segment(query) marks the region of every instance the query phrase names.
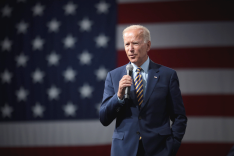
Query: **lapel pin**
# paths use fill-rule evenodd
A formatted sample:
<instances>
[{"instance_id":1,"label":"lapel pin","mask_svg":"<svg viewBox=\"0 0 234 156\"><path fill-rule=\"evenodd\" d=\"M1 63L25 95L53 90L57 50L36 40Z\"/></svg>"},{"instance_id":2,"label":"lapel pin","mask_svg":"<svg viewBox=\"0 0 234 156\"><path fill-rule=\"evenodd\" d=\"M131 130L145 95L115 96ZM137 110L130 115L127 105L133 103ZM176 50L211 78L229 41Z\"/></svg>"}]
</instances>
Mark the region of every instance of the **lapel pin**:
<instances>
[{"instance_id":1,"label":"lapel pin","mask_svg":"<svg viewBox=\"0 0 234 156\"><path fill-rule=\"evenodd\" d=\"M157 78L157 76L154 76L154 78Z\"/></svg>"}]
</instances>

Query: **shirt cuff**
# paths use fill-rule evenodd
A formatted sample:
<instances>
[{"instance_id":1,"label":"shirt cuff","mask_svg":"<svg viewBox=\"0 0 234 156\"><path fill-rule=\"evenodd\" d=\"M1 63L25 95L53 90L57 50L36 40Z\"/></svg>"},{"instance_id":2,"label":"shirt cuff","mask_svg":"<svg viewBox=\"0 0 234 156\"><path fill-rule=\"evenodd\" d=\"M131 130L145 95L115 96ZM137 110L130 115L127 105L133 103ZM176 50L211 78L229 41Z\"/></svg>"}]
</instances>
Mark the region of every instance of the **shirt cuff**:
<instances>
[{"instance_id":1,"label":"shirt cuff","mask_svg":"<svg viewBox=\"0 0 234 156\"><path fill-rule=\"evenodd\" d=\"M125 103L123 98L122 100L117 96L119 103L124 104Z\"/></svg>"}]
</instances>

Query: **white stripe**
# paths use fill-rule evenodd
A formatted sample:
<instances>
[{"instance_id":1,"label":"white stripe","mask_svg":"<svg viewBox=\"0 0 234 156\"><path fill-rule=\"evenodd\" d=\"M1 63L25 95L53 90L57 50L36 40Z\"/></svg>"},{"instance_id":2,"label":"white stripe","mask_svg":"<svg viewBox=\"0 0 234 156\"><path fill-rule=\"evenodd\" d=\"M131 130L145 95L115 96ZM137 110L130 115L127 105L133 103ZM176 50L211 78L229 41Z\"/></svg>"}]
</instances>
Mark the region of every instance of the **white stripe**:
<instances>
[{"instance_id":1,"label":"white stripe","mask_svg":"<svg viewBox=\"0 0 234 156\"><path fill-rule=\"evenodd\" d=\"M23 123L25 122L17 123L0 123L0 147L12 147L16 146L20 147L31 146L58 146L67 145L65 146L72 145L91 145L106 144L110 144L112 136L114 129L114 121L110 126L106 127L101 125L100 121L96 120L88 121L70 121L48 122L35 122L27 123L29 122Z\"/></svg>"},{"instance_id":2,"label":"white stripe","mask_svg":"<svg viewBox=\"0 0 234 156\"><path fill-rule=\"evenodd\" d=\"M188 118L188 123L185 135L183 139L183 142L207 142L234 143L234 118L214 117L192 117Z\"/></svg>"},{"instance_id":3,"label":"white stripe","mask_svg":"<svg viewBox=\"0 0 234 156\"><path fill-rule=\"evenodd\" d=\"M180 86L180 87L182 94L234 94L234 69L178 69L177 71L176 69L179 78Z\"/></svg>"},{"instance_id":4,"label":"white stripe","mask_svg":"<svg viewBox=\"0 0 234 156\"><path fill-rule=\"evenodd\" d=\"M20 123L0 123L0 147L15 147L38 146L54 146L85 145L91 145L110 144L114 127L114 123L107 127L103 127L97 119L92 121L75 121L69 122L65 121L53 122L48 122ZM189 117L186 132L182 142L213 142L234 143L234 118L212 117Z\"/></svg>"},{"instance_id":5,"label":"white stripe","mask_svg":"<svg viewBox=\"0 0 234 156\"><path fill-rule=\"evenodd\" d=\"M172 23L142 24L150 30L151 34L151 42L152 40L151 48L166 48L189 47L206 47L229 46L234 46L234 22L230 22L192 22L176 23ZM123 39L122 36L122 31L131 24L127 25L118 25L116 37L117 37L116 42L117 49L120 50L124 49Z\"/></svg>"}]
</instances>

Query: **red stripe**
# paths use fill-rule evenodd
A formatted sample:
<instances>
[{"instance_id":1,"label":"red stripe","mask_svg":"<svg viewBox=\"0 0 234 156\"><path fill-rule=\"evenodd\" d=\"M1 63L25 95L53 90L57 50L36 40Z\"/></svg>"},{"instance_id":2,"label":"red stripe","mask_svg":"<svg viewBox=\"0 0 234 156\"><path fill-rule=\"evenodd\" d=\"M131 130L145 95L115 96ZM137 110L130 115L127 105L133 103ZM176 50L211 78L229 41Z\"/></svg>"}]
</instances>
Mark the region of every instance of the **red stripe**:
<instances>
[{"instance_id":1,"label":"red stripe","mask_svg":"<svg viewBox=\"0 0 234 156\"><path fill-rule=\"evenodd\" d=\"M183 100L187 116L223 116L227 117L234 116L233 109L234 111L234 105L233 103L234 99L234 95L183 95Z\"/></svg>"},{"instance_id":2,"label":"red stripe","mask_svg":"<svg viewBox=\"0 0 234 156\"><path fill-rule=\"evenodd\" d=\"M151 49L148 54L151 60L159 64L173 68L234 68L234 47L213 47L209 48L189 48L167 49ZM119 51L118 54L118 66L121 66L129 62L125 52L123 51Z\"/></svg>"},{"instance_id":3,"label":"red stripe","mask_svg":"<svg viewBox=\"0 0 234 156\"><path fill-rule=\"evenodd\" d=\"M24 147L18 148L0 148L0 152L2 156L17 156L21 155L24 156L83 156L109 156L110 154L111 145L103 145L101 146L87 146L63 147L28 147L22 148Z\"/></svg>"},{"instance_id":4,"label":"red stripe","mask_svg":"<svg viewBox=\"0 0 234 156\"><path fill-rule=\"evenodd\" d=\"M182 143L180 148L177 154L177 156L226 156L230 150L233 145L234 144L222 143Z\"/></svg>"},{"instance_id":5,"label":"red stripe","mask_svg":"<svg viewBox=\"0 0 234 156\"><path fill-rule=\"evenodd\" d=\"M1 155L14 156L22 155L25 156L76 156L80 155L89 156L110 156L111 145L107 145L103 146L95 146L89 147L91 146L77 147L38 147L16 148L0 148L0 151ZM198 156L202 155L211 156L223 156L227 155L227 154L233 145L234 144L222 143L182 143L177 155L178 156Z\"/></svg>"},{"instance_id":6,"label":"red stripe","mask_svg":"<svg viewBox=\"0 0 234 156\"><path fill-rule=\"evenodd\" d=\"M126 3L118 5L118 24L135 23L169 22L190 21L206 21L229 20L234 20L234 15L233 2L231 1L179 1L175 2L161 2L139 3Z\"/></svg>"}]
</instances>

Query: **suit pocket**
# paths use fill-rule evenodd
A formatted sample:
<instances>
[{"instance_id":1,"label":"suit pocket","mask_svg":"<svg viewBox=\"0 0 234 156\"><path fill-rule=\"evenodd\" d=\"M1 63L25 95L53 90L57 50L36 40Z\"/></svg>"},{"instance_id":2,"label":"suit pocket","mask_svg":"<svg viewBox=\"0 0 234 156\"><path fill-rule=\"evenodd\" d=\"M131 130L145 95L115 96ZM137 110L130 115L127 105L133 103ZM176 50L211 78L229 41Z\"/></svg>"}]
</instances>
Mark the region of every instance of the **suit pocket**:
<instances>
[{"instance_id":1,"label":"suit pocket","mask_svg":"<svg viewBox=\"0 0 234 156\"><path fill-rule=\"evenodd\" d=\"M153 129L153 132L158 135L162 135L160 136L164 135L162 136L167 135L171 135L172 134L171 129L168 125L167 128L165 125L164 127L160 127L155 129Z\"/></svg>"},{"instance_id":2,"label":"suit pocket","mask_svg":"<svg viewBox=\"0 0 234 156\"><path fill-rule=\"evenodd\" d=\"M124 138L124 132L114 132L112 138L112 139L116 139L123 140Z\"/></svg>"}]
</instances>

